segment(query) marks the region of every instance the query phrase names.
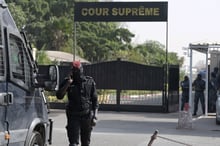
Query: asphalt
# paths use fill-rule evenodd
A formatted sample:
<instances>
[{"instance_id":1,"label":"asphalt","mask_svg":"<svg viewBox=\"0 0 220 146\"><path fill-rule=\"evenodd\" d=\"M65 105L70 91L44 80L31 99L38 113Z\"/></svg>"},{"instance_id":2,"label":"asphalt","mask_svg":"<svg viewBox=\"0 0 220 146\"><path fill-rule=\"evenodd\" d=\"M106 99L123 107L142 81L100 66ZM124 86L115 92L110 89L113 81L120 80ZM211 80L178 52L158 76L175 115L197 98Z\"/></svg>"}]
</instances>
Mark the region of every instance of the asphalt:
<instances>
[{"instance_id":1,"label":"asphalt","mask_svg":"<svg viewBox=\"0 0 220 146\"><path fill-rule=\"evenodd\" d=\"M91 146L146 146L149 144L154 133L156 131L158 132L153 141L151 146L179 146L183 145L204 146L220 146L220 125L216 125L215 120L215 114L210 114L206 116L202 115L196 117L192 117L192 128L181 128L177 125L179 121L180 123L179 112L171 113L147 113L123 112L99 111L98 118L98 122L92 133ZM68 146L68 142L65 129L66 119L64 110L51 110L50 117L54 120L53 141L52 146Z\"/></svg>"}]
</instances>

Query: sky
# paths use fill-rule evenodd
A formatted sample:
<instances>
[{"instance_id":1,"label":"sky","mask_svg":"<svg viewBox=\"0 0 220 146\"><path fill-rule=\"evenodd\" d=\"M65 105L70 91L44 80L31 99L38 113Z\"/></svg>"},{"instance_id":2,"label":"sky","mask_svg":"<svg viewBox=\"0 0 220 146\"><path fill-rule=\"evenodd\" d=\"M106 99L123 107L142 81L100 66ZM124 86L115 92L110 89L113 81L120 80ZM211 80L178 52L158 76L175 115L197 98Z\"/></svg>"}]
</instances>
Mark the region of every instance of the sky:
<instances>
[{"instance_id":1,"label":"sky","mask_svg":"<svg viewBox=\"0 0 220 146\"><path fill-rule=\"evenodd\" d=\"M126 22L123 26L128 28L131 32L135 34L135 38L133 39L133 43L142 43L148 40L154 40L158 41L166 46L166 26L168 23L168 52L177 52L179 56L184 56L183 48L188 47L190 43L220 43L220 0L165 0L165 2L168 2L168 22ZM194 52L195 56L193 59L194 64L203 60L205 60L205 56L198 52ZM135 0L112 0L116 2L122 1L125 2L135 2ZM153 2L159 0L146 0L143 2ZM139 0L137 2L141 1L143 0ZM187 60L188 57L185 56Z\"/></svg>"}]
</instances>

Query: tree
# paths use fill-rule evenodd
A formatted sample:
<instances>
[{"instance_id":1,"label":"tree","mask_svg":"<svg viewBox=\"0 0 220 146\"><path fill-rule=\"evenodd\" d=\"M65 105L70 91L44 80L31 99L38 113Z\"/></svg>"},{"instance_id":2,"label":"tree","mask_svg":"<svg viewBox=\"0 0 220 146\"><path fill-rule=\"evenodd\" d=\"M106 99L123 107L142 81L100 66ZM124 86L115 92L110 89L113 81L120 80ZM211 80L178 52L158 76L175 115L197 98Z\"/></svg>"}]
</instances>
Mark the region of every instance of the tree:
<instances>
[{"instance_id":1,"label":"tree","mask_svg":"<svg viewBox=\"0 0 220 146\"><path fill-rule=\"evenodd\" d=\"M169 53L168 54L168 60L169 64L175 64L173 65L180 64L178 65L182 66L184 61L184 57L182 57L178 58L177 53L171 52Z\"/></svg>"},{"instance_id":2,"label":"tree","mask_svg":"<svg viewBox=\"0 0 220 146\"><path fill-rule=\"evenodd\" d=\"M39 65L44 65L51 64L51 62L46 53L45 50L41 49L43 50L37 51L36 60Z\"/></svg>"},{"instance_id":3,"label":"tree","mask_svg":"<svg viewBox=\"0 0 220 146\"><path fill-rule=\"evenodd\" d=\"M77 30L78 34L76 34L78 42L77 43L82 49L84 53L84 57L89 60L93 62L99 62L111 59L111 57L116 55L119 50L124 50L129 49L131 38L135 35L126 29L122 28L118 28L118 27L117 23L113 23L109 22L110 23L104 22L79 22L77 26Z\"/></svg>"},{"instance_id":4,"label":"tree","mask_svg":"<svg viewBox=\"0 0 220 146\"><path fill-rule=\"evenodd\" d=\"M137 53L141 59L138 60L142 60L143 63L149 65L153 65L160 66L166 64L166 55L165 46L159 42L158 41L148 40L143 44L140 44L133 48L137 51L136 55ZM181 58L179 59L176 53L170 52L172 53L168 53L168 63L171 64L178 64L182 65L183 63L183 58Z\"/></svg>"},{"instance_id":5,"label":"tree","mask_svg":"<svg viewBox=\"0 0 220 146\"><path fill-rule=\"evenodd\" d=\"M46 47L47 50L62 50L64 47L69 53L72 47L73 42L70 47L70 40L72 40L73 20L73 12L73 2L69 0L63 0L65 1L57 0L37 0L39 1L33 0L17 0L17 1L9 3L13 6L12 4L16 5L16 6L15 10L21 7L25 14L26 22L23 22L22 26L26 25L25 29L27 32L29 38L34 45L38 48ZM12 15L16 18L16 23L18 23L22 17L20 17L18 12L14 12Z\"/></svg>"},{"instance_id":6,"label":"tree","mask_svg":"<svg viewBox=\"0 0 220 146\"><path fill-rule=\"evenodd\" d=\"M165 48L164 45L163 45L157 41L147 40L149 41L147 41L143 44L138 45L134 48L138 53L139 54L140 54L142 59L144 63L144 64L151 65L160 65L160 66L164 64L165 64L165 54L166 56L164 49Z\"/></svg>"},{"instance_id":7,"label":"tree","mask_svg":"<svg viewBox=\"0 0 220 146\"><path fill-rule=\"evenodd\" d=\"M26 18L27 18L25 13L22 9L21 6L17 5L15 4L17 3L11 2L13 3L9 3L8 6L10 10L11 14L12 14L18 28L19 29L20 29L26 24L27 20Z\"/></svg>"}]
</instances>

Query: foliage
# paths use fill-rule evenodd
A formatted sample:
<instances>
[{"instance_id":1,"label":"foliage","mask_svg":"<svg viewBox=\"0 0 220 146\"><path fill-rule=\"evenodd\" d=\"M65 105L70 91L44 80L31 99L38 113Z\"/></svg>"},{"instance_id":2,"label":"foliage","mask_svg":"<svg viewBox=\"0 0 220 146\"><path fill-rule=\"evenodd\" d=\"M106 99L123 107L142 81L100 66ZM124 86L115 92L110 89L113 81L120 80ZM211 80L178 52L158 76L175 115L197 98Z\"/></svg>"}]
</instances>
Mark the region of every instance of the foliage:
<instances>
[{"instance_id":1,"label":"foliage","mask_svg":"<svg viewBox=\"0 0 220 146\"><path fill-rule=\"evenodd\" d=\"M68 100L66 94L62 100L57 99L57 97L56 96L52 96L50 95L46 97L48 97L48 102L56 102L63 103L67 103Z\"/></svg>"},{"instance_id":2,"label":"foliage","mask_svg":"<svg viewBox=\"0 0 220 146\"><path fill-rule=\"evenodd\" d=\"M36 60L39 65L46 65L51 64L51 62L46 53L44 50L40 50L42 51L37 51Z\"/></svg>"},{"instance_id":3,"label":"foliage","mask_svg":"<svg viewBox=\"0 0 220 146\"><path fill-rule=\"evenodd\" d=\"M11 3L9 3L8 6L11 11L12 15L13 13L14 18L16 21L16 22L18 29L21 29L22 28L24 24L26 24L27 19L26 21L26 15L24 11L22 10L21 6L15 6L17 5L13 2Z\"/></svg>"},{"instance_id":4,"label":"foliage","mask_svg":"<svg viewBox=\"0 0 220 146\"><path fill-rule=\"evenodd\" d=\"M134 35L126 29L122 28L118 28L118 27L117 23L96 22L79 22L77 26L77 31L80 32L78 36L78 44L82 49L84 53L84 57L93 62L99 62L112 59L111 57L116 55L118 52L118 50L127 50L130 42L131 42L131 39Z\"/></svg>"},{"instance_id":5,"label":"foliage","mask_svg":"<svg viewBox=\"0 0 220 146\"><path fill-rule=\"evenodd\" d=\"M149 40L147 40L144 44L140 44L135 47L134 48L135 52L136 50L136 56L133 56L133 59L131 60L135 60L139 62L140 64L141 62L148 65L163 66L161 65L166 64L166 60L169 64L177 65L176 64L182 65L183 63L183 58L181 58L179 59L176 53L171 52L167 54L169 56L167 56L168 58L166 58L166 54L166 50L164 45L157 41ZM133 54L134 55L135 53L133 53ZM167 60L165 59L169 59Z\"/></svg>"}]
</instances>

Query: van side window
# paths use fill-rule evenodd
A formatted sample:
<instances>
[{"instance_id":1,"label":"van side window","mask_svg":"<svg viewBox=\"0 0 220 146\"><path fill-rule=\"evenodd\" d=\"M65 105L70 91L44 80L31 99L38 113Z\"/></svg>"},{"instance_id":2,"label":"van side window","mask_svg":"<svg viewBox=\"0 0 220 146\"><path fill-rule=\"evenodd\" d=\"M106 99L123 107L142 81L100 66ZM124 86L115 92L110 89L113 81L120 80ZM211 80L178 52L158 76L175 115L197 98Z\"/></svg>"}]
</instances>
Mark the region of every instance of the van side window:
<instances>
[{"instance_id":1,"label":"van side window","mask_svg":"<svg viewBox=\"0 0 220 146\"><path fill-rule=\"evenodd\" d=\"M25 52L24 55L24 62L25 76L25 84L29 87L31 87L32 83L33 75L33 71L31 65L30 58L28 58L28 55L26 51L23 52Z\"/></svg>"},{"instance_id":2,"label":"van side window","mask_svg":"<svg viewBox=\"0 0 220 146\"><path fill-rule=\"evenodd\" d=\"M26 87L24 88L29 89L29 87L31 87L32 76L32 72L30 60L28 57L26 47L25 49L24 44L21 39L11 34L9 36L9 50L10 60L10 69L11 75L15 82L20 85Z\"/></svg>"},{"instance_id":3,"label":"van side window","mask_svg":"<svg viewBox=\"0 0 220 146\"><path fill-rule=\"evenodd\" d=\"M10 59L10 68L12 75L13 78L23 81L23 83L25 82L24 69L24 55L22 47L23 45L22 46L22 41L15 36L11 35L9 37L9 47L10 53L9 51Z\"/></svg>"}]
</instances>

